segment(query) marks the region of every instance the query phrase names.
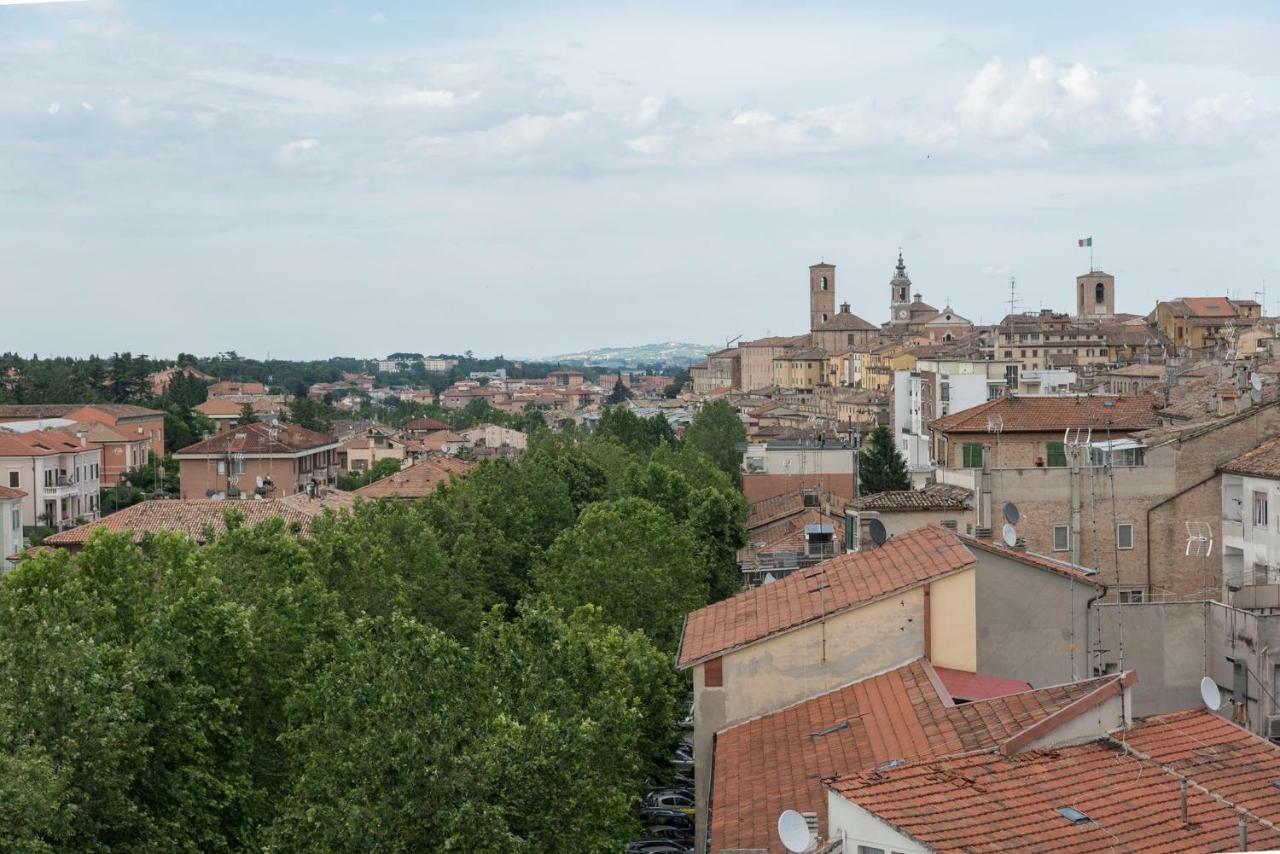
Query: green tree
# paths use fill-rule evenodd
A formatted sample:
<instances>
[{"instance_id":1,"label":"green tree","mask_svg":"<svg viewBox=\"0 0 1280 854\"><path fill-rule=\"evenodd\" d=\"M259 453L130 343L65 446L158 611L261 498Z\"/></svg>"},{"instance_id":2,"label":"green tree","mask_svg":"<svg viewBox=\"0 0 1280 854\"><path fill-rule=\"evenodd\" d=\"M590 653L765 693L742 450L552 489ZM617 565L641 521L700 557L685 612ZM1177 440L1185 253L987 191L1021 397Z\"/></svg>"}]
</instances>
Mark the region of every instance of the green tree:
<instances>
[{"instance_id":1,"label":"green tree","mask_svg":"<svg viewBox=\"0 0 1280 854\"><path fill-rule=\"evenodd\" d=\"M746 441L745 430L737 413L726 401L718 400L704 405L689 425L683 437L686 445L703 453L718 467L735 480L741 464L742 453L738 447Z\"/></svg>"},{"instance_id":2,"label":"green tree","mask_svg":"<svg viewBox=\"0 0 1280 854\"><path fill-rule=\"evenodd\" d=\"M887 491L908 490L912 487L905 460L894 445L892 435L886 425L878 425L871 433L866 444L859 452L859 483L861 494L868 495Z\"/></svg>"},{"instance_id":3,"label":"green tree","mask_svg":"<svg viewBox=\"0 0 1280 854\"><path fill-rule=\"evenodd\" d=\"M583 511L576 525L562 534L550 548L536 575L537 588L561 609L572 609L584 604L598 605L605 619L625 628L644 630L662 650L675 651L684 615L708 602L706 571L700 550L689 530L652 502L637 497L590 505Z\"/></svg>"},{"instance_id":4,"label":"green tree","mask_svg":"<svg viewBox=\"0 0 1280 854\"><path fill-rule=\"evenodd\" d=\"M260 421L250 402L244 402L241 407L237 422L241 425L256 423Z\"/></svg>"},{"instance_id":5,"label":"green tree","mask_svg":"<svg viewBox=\"0 0 1280 854\"><path fill-rule=\"evenodd\" d=\"M615 381L610 393L605 402L610 405L616 405L624 402L632 398L632 391L622 382L621 375Z\"/></svg>"},{"instance_id":6,"label":"green tree","mask_svg":"<svg viewBox=\"0 0 1280 854\"><path fill-rule=\"evenodd\" d=\"M325 403L304 396L291 399L289 406L289 420L303 428L323 433L330 432L335 415L335 411Z\"/></svg>"}]
</instances>

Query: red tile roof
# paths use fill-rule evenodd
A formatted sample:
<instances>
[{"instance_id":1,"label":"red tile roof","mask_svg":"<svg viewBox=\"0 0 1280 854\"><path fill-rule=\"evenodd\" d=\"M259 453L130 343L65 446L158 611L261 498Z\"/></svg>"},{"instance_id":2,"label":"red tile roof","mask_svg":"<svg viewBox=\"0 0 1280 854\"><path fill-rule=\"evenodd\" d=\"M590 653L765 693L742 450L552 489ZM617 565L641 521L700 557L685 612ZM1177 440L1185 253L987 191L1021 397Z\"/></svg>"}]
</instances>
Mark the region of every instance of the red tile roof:
<instances>
[{"instance_id":1,"label":"red tile roof","mask_svg":"<svg viewBox=\"0 0 1280 854\"><path fill-rule=\"evenodd\" d=\"M5 486L0 486L0 500L12 500L22 498L28 494L25 491Z\"/></svg>"},{"instance_id":2,"label":"red tile roof","mask_svg":"<svg viewBox=\"0 0 1280 854\"><path fill-rule=\"evenodd\" d=\"M82 444L80 438L69 432L56 429L37 430L19 434L6 432L0 426L0 456L44 456L100 449L100 445L91 442Z\"/></svg>"},{"instance_id":3,"label":"red tile roof","mask_svg":"<svg viewBox=\"0 0 1280 854\"><path fill-rule=\"evenodd\" d=\"M945 484L930 484L919 490L888 491L864 496L851 503L860 510L886 512L956 510L966 509L972 504L973 492L962 487Z\"/></svg>"},{"instance_id":4,"label":"red tile roof","mask_svg":"<svg viewBox=\"0 0 1280 854\"><path fill-rule=\"evenodd\" d=\"M193 408L208 417L225 416L238 416L242 410L242 406L222 398L210 398Z\"/></svg>"},{"instance_id":5,"label":"red tile roof","mask_svg":"<svg viewBox=\"0 0 1280 854\"><path fill-rule=\"evenodd\" d=\"M246 524L255 525L279 515L288 523L299 522L304 530L313 518L326 509L340 510L351 506L353 500L350 492L328 491L318 498L311 498L301 493L283 498L254 500L147 500L106 516L100 520L49 536L44 541L45 545L65 547L83 545L95 530L132 531L134 541L139 541L147 534L162 531L180 531L197 540L203 540L204 529L211 528L215 536L225 531L225 512L234 509L242 515Z\"/></svg>"},{"instance_id":6,"label":"red tile roof","mask_svg":"<svg viewBox=\"0 0 1280 854\"><path fill-rule=\"evenodd\" d=\"M439 420L427 417L415 419L405 422L402 429L410 431L426 431L445 430L450 429L449 425Z\"/></svg>"},{"instance_id":7,"label":"red tile roof","mask_svg":"<svg viewBox=\"0 0 1280 854\"><path fill-rule=\"evenodd\" d=\"M926 527L892 538L880 548L842 555L790 575L779 581L743 592L693 612L686 617L678 663L684 669L704 659L820 618L824 613L829 616L974 564L974 556L955 535L939 527Z\"/></svg>"},{"instance_id":8,"label":"red tile roof","mask_svg":"<svg viewBox=\"0 0 1280 854\"><path fill-rule=\"evenodd\" d=\"M970 701L991 699L1026 691L1031 689L1031 684L1022 681L935 666L935 670L947 691L953 698Z\"/></svg>"},{"instance_id":9,"label":"red tile roof","mask_svg":"<svg viewBox=\"0 0 1280 854\"><path fill-rule=\"evenodd\" d=\"M230 453L242 453L250 456L258 454L292 454L328 446L337 446L337 441L332 436L303 428L294 424L283 423L271 425L260 422L251 422L237 427L179 450L173 457L180 459L192 455L218 455Z\"/></svg>"},{"instance_id":10,"label":"red tile roof","mask_svg":"<svg viewBox=\"0 0 1280 854\"><path fill-rule=\"evenodd\" d=\"M1234 458L1223 464L1220 469L1223 472L1269 478L1280 478L1280 437L1268 440L1257 447Z\"/></svg>"},{"instance_id":11,"label":"red tile roof","mask_svg":"<svg viewBox=\"0 0 1280 854\"><path fill-rule=\"evenodd\" d=\"M424 459L394 474L371 483L357 490L355 494L362 498L387 498L394 497L411 500L421 498L434 492L440 485L465 474L475 467L473 463L449 457Z\"/></svg>"},{"instance_id":12,"label":"red tile roof","mask_svg":"<svg viewBox=\"0 0 1280 854\"><path fill-rule=\"evenodd\" d=\"M1186 306L1192 316L1207 318L1230 318L1237 317L1237 311L1229 298L1225 297L1185 297L1178 300Z\"/></svg>"},{"instance_id":13,"label":"red tile roof","mask_svg":"<svg viewBox=\"0 0 1280 854\"><path fill-rule=\"evenodd\" d=\"M929 425L931 429L946 433L987 433L989 424L997 415L1003 421L1003 432L1058 432L1075 427L1109 428L1117 432L1135 431L1156 426L1158 422L1151 395L1142 396L1002 397L934 420Z\"/></svg>"},{"instance_id":14,"label":"red tile roof","mask_svg":"<svg viewBox=\"0 0 1280 854\"><path fill-rule=\"evenodd\" d=\"M1078 745L1030 751L1010 756L984 752L870 771L829 782L835 792L935 851L1237 851L1239 818L1245 817L1251 850L1280 849L1280 834L1258 821L1280 822L1280 790L1273 785L1280 777L1280 748L1207 711L1197 710L1150 718L1109 738ZM1087 815L1089 821L1074 824L1054 810L1067 805ZM1189 823L1181 822L1181 779L1187 778Z\"/></svg>"},{"instance_id":15,"label":"red tile roof","mask_svg":"<svg viewBox=\"0 0 1280 854\"><path fill-rule=\"evenodd\" d=\"M817 813L824 836L826 831L826 800L820 781L838 774L853 774L891 761L993 748L1077 702L1085 702L1096 689L1120 679L1119 675L965 704L955 705L925 660L920 659L896 669L854 683L771 714L724 729L716 735L710 822L713 851L740 848L784 852L775 832L777 816L784 808Z\"/></svg>"}]
</instances>

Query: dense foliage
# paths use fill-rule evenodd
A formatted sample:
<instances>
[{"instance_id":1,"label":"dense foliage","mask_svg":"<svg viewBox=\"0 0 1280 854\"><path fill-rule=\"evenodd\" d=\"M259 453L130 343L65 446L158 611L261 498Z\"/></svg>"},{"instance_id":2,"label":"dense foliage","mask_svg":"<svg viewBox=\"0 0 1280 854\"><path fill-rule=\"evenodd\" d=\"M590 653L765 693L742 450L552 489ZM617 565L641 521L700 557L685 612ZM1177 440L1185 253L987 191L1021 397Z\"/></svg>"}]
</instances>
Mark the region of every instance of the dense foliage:
<instances>
[{"instance_id":1,"label":"dense foliage","mask_svg":"<svg viewBox=\"0 0 1280 854\"><path fill-rule=\"evenodd\" d=\"M100 532L80 554L51 551L27 559L0 582L0 849L18 851L399 851L520 852L617 850L638 829L635 804L646 783L665 770L683 685L671 662L684 613L734 589L733 551L744 542L745 503L722 466L671 434L669 426L615 409L591 437L543 433L520 460L489 462L421 502L358 502L353 511L323 516L302 533L277 520L250 529L229 508L227 533L202 546L172 534L133 544L126 536ZM708 443L710 426L694 423Z\"/></svg>"},{"instance_id":2,"label":"dense foliage","mask_svg":"<svg viewBox=\"0 0 1280 854\"><path fill-rule=\"evenodd\" d=\"M908 490L912 487L905 460L894 444L893 437L886 425L878 425L870 434L869 439L859 452L859 484L861 494L868 495L888 491Z\"/></svg>"}]
</instances>

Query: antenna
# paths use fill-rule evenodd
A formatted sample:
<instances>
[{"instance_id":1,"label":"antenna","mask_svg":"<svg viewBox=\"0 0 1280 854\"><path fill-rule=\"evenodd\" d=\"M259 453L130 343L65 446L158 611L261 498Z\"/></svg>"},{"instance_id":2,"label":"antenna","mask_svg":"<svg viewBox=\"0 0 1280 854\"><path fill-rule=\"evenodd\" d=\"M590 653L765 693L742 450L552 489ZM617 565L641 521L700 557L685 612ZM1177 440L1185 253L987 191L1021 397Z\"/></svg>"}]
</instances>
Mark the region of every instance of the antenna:
<instances>
[{"instance_id":1,"label":"antenna","mask_svg":"<svg viewBox=\"0 0 1280 854\"><path fill-rule=\"evenodd\" d=\"M1187 540L1185 556L1208 557L1212 554L1213 539L1212 528L1210 524L1206 522L1192 520L1184 522L1187 532Z\"/></svg>"},{"instance_id":2,"label":"antenna","mask_svg":"<svg viewBox=\"0 0 1280 854\"><path fill-rule=\"evenodd\" d=\"M788 809L780 814L778 820L778 836L787 850L793 854L801 854L809 849L814 841L808 824L803 815L794 810Z\"/></svg>"},{"instance_id":3,"label":"antenna","mask_svg":"<svg viewBox=\"0 0 1280 854\"><path fill-rule=\"evenodd\" d=\"M874 543L878 546L884 544L888 537L887 529L880 519L871 519L868 524L869 535Z\"/></svg>"},{"instance_id":4,"label":"antenna","mask_svg":"<svg viewBox=\"0 0 1280 854\"><path fill-rule=\"evenodd\" d=\"M1212 678L1208 676L1204 676L1200 683L1200 695L1203 703L1208 710L1215 712L1221 708L1222 702L1221 692Z\"/></svg>"}]
</instances>

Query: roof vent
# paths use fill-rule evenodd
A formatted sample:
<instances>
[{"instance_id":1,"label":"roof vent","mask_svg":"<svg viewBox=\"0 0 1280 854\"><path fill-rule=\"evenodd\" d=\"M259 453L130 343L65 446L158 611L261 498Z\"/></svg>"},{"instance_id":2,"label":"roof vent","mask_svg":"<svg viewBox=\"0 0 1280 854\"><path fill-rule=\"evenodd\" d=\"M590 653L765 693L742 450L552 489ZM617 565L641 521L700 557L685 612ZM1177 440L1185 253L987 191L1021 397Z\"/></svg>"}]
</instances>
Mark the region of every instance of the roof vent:
<instances>
[{"instance_id":1,"label":"roof vent","mask_svg":"<svg viewBox=\"0 0 1280 854\"><path fill-rule=\"evenodd\" d=\"M1071 806L1059 806L1054 808L1057 813L1075 825L1091 824L1091 819L1081 811Z\"/></svg>"}]
</instances>

